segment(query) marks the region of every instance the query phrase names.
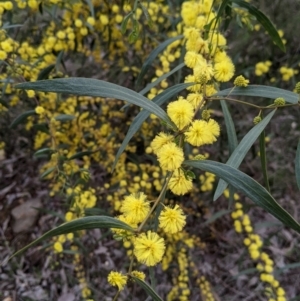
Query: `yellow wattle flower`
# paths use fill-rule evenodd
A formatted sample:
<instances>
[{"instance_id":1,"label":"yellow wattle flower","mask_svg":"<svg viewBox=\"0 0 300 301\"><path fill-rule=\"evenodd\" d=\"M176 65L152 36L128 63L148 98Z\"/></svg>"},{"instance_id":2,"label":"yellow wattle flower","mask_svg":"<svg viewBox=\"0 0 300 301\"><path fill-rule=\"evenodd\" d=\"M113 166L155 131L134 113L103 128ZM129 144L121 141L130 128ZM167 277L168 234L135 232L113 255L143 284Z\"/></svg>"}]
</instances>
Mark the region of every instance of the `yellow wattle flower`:
<instances>
[{"instance_id":1,"label":"yellow wattle flower","mask_svg":"<svg viewBox=\"0 0 300 301\"><path fill-rule=\"evenodd\" d=\"M161 261L165 251L165 246L164 239L160 237L157 233L149 231L147 233L143 233L138 236L134 241L134 253L138 261L148 266L153 266L155 265Z\"/></svg>"},{"instance_id":2,"label":"yellow wattle flower","mask_svg":"<svg viewBox=\"0 0 300 301\"><path fill-rule=\"evenodd\" d=\"M181 208L177 205L176 204L174 208L166 207L164 209L161 213L159 217L159 226L165 231L163 232L174 234L182 230L186 223L186 218Z\"/></svg>"},{"instance_id":3,"label":"yellow wattle flower","mask_svg":"<svg viewBox=\"0 0 300 301\"><path fill-rule=\"evenodd\" d=\"M167 113L170 118L175 124L178 128L180 130L184 128L185 126L189 125L192 120L194 113L193 106L185 99L181 99L172 102L168 105L167 109Z\"/></svg>"},{"instance_id":4,"label":"yellow wattle flower","mask_svg":"<svg viewBox=\"0 0 300 301\"><path fill-rule=\"evenodd\" d=\"M128 277L119 272L111 271L109 274L107 279L108 279L109 284L111 284L113 286L117 286L119 291L124 289L125 286L127 282Z\"/></svg>"},{"instance_id":5,"label":"yellow wattle flower","mask_svg":"<svg viewBox=\"0 0 300 301\"><path fill-rule=\"evenodd\" d=\"M163 170L168 171L173 171L179 168L184 160L184 155L183 150L174 143L169 143L165 145L159 150L159 151L157 155L160 166Z\"/></svg>"}]
</instances>

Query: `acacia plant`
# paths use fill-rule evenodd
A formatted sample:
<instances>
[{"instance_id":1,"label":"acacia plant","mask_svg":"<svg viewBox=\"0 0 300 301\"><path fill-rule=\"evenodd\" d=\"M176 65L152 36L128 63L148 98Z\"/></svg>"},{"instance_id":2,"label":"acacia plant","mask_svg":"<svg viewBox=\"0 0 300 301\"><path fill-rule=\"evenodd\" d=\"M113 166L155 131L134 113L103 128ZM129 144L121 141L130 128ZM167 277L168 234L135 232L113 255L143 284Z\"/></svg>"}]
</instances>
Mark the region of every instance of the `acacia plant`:
<instances>
[{"instance_id":1,"label":"acacia plant","mask_svg":"<svg viewBox=\"0 0 300 301\"><path fill-rule=\"evenodd\" d=\"M83 11L80 2L69 8L74 12L75 18L68 9L62 15L61 29L54 34L57 24L51 22L47 30L50 36L44 36L37 50L43 59L37 65L39 69L22 68L18 69L16 57L6 44L17 44L9 39L1 43L0 57L7 62L7 70L13 71L13 88L18 98L25 89L28 97L34 99L36 106L23 113L12 123L13 128L26 119L29 128L36 122L46 127L47 131L40 131L35 138L36 156L46 156L50 159L42 169L42 177L49 180L52 196L62 191L72 202L65 215L65 223L51 230L13 255L15 256L46 239L56 237L52 242L55 252L62 253L65 240L72 240L77 231L98 228L109 228L112 232L112 238L122 242L126 250L128 265L127 271L111 271L108 275L108 282L117 288L114 299L118 299L123 290L130 281L136 282L155 300L162 300L155 289L155 277L153 267L160 264L165 271L174 259L178 260L179 274L165 300L189 300L190 293L188 268L192 270L194 281L201 289L203 300L216 300L212 288L204 275L200 275L195 262L189 263L188 249L198 245L196 236L185 231L187 214L179 196L189 195L196 205L203 192L211 190L216 176L220 179L214 194L215 201L224 193L234 208L231 214L236 233L244 233L244 242L266 288L265 293L269 300L286 301L285 292L273 275L274 262L262 249L263 241L255 232L249 217L243 209L243 204L237 192L242 194L267 211L284 224L300 233L300 224L276 202L270 191L267 171L264 130L278 110L293 106L298 108L300 89L299 82L293 92L269 86L253 85L242 75L236 74L235 66L229 54L227 41L224 33L233 17L249 27L255 22L264 28L278 47L283 51L285 47L279 34L269 19L250 3L242 0L186 0L180 6L172 7L177 18L168 25L167 14L173 11L164 1L154 3L135 0L123 5L103 5L98 1L87 1ZM111 61L124 55L130 46L144 61L140 69L122 62L122 73L132 71L136 76L137 91L144 82L151 65L155 65L155 76L138 92L114 83L93 78L67 77L61 72L52 73L61 61L62 52L76 51L86 55L85 37L91 32L95 39L96 48L107 47L107 55ZM114 217L102 215L85 216L86 209L95 207L97 199L93 188L85 186L89 178L91 162L101 162L104 155L103 165L112 174L110 183L106 183L104 189L108 190L105 201L110 203ZM252 128L238 144L233 120L227 105L232 102L237 105L253 107L258 111ZM260 141L261 168L264 179L264 186L238 169L248 151L258 138ZM118 144L106 119L121 115L119 99L125 102L124 111L133 105L141 109L130 122L126 135L118 128L122 141ZM215 144L222 130L227 132L229 155L226 164L210 160L204 146ZM144 138L144 162L139 162L138 166L126 162L126 152L135 153L137 148L129 142L141 131ZM143 57L143 44L153 48L154 41L149 33L164 27L168 38L157 46L147 57ZM212 115L210 108L216 102L222 107L225 126L224 130ZM35 61L29 54L35 51L24 41L17 53L25 60ZM299 147L295 166L298 185L300 188ZM92 298L92 294L87 285L83 284L83 299ZM47 9L47 5L37 1L29 1L34 8ZM62 9L68 6L60 1L49 1L49 7L54 4ZM146 281L143 266L149 267L151 285ZM265 99L264 105L255 104L256 97ZM117 187L117 191L108 193L111 186ZM109 63L105 62L104 67L109 74ZM174 84L174 75L178 76L178 83ZM3 11L9 10L9 5L5 4ZM76 159L82 159L81 165L77 165ZM20 9L23 1L16 1ZM141 175L134 175L139 167ZM80 260L75 255L74 264ZM127 15L123 17L121 7ZM225 82L229 88L223 89ZM149 156L154 163L149 163Z\"/></svg>"}]
</instances>

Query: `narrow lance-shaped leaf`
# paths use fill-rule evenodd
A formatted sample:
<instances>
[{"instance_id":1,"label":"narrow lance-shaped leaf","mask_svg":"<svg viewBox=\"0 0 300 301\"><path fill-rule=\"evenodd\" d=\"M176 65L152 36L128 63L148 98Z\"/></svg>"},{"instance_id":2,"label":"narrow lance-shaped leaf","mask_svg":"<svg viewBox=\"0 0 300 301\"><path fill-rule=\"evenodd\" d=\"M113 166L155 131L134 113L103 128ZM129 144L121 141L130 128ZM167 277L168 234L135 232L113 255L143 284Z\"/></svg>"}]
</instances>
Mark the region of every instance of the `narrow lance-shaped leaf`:
<instances>
[{"instance_id":1,"label":"narrow lance-shaped leaf","mask_svg":"<svg viewBox=\"0 0 300 301\"><path fill-rule=\"evenodd\" d=\"M216 26L218 26L218 22L221 17L222 17L224 11L225 13L226 11L226 9L229 5L231 1L232 0L223 0L218 10L218 12L216 18L215 26L213 31L214 31Z\"/></svg>"},{"instance_id":2,"label":"narrow lance-shaped leaf","mask_svg":"<svg viewBox=\"0 0 300 301\"><path fill-rule=\"evenodd\" d=\"M295 161L295 172L297 184L299 191L300 189L300 139L297 146L297 149Z\"/></svg>"},{"instance_id":3,"label":"narrow lance-shaped leaf","mask_svg":"<svg viewBox=\"0 0 300 301\"><path fill-rule=\"evenodd\" d=\"M153 26L153 22L149 13L147 9L143 4L142 2L139 2L139 4L142 9L144 15L146 19L149 26L150 27L152 27Z\"/></svg>"},{"instance_id":4,"label":"narrow lance-shaped leaf","mask_svg":"<svg viewBox=\"0 0 300 301\"><path fill-rule=\"evenodd\" d=\"M36 157L42 157L46 155L48 155L54 152L54 150L50 148L42 148L35 152L33 156Z\"/></svg>"},{"instance_id":5,"label":"narrow lance-shaped leaf","mask_svg":"<svg viewBox=\"0 0 300 301\"><path fill-rule=\"evenodd\" d=\"M71 160L81 158L85 156L88 156L100 150L95 150L97 151L82 151L77 153L73 155L69 158L65 159L67 160Z\"/></svg>"},{"instance_id":6,"label":"narrow lance-shaped leaf","mask_svg":"<svg viewBox=\"0 0 300 301\"><path fill-rule=\"evenodd\" d=\"M68 114L59 114L61 115L57 115L55 118L55 120L60 121L60 122L71 121L75 119L76 117L76 116Z\"/></svg>"},{"instance_id":7,"label":"narrow lance-shaped leaf","mask_svg":"<svg viewBox=\"0 0 300 301\"><path fill-rule=\"evenodd\" d=\"M101 228L113 228L122 229L133 232L135 230L125 223L121 221L111 217L105 216L89 216L87 217L79 218L69 222L63 224L47 232L43 235L26 246L12 255L9 259L10 259L22 253L31 247L39 243L48 238L50 238L58 235L65 234L81 230Z\"/></svg>"},{"instance_id":8,"label":"narrow lance-shaped leaf","mask_svg":"<svg viewBox=\"0 0 300 301\"><path fill-rule=\"evenodd\" d=\"M134 91L124 87L111 83L100 80L88 78L59 78L56 79L22 83L15 86L18 89L36 90L38 91L62 93L67 93L77 95L113 98L123 100L136 105L149 111L171 125L172 123L164 110L154 103L150 101L145 97Z\"/></svg>"},{"instance_id":9,"label":"narrow lance-shaped leaf","mask_svg":"<svg viewBox=\"0 0 300 301\"><path fill-rule=\"evenodd\" d=\"M121 24L121 33L124 34L125 34L127 27L128 22L131 17L132 17L133 13L132 11L127 15L125 16Z\"/></svg>"},{"instance_id":10,"label":"narrow lance-shaped leaf","mask_svg":"<svg viewBox=\"0 0 300 301\"><path fill-rule=\"evenodd\" d=\"M228 138L229 152L231 155L236 147L237 147L238 143L234 124L230 113L227 105L226 101L222 100L220 102L222 109L224 117L225 124Z\"/></svg>"},{"instance_id":11,"label":"narrow lance-shaped leaf","mask_svg":"<svg viewBox=\"0 0 300 301\"><path fill-rule=\"evenodd\" d=\"M144 95L154 87L160 83L160 82L169 77L169 76L183 68L185 65L185 63L181 63L169 72L161 76L156 80L154 82L150 83L143 89L139 92L139 94ZM127 107L131 104L127 104L122 107L122 109L128 108Z\"/></svg>"},{"instance_id":12,"label":"narrow lance-shaped leaf","mask_svg":"<svg viewBox=\"0 0 300 301\"><path fill-rule=\"evenodd\" d=\"M47 170L40 175L40 179L42 179L46 177L53 172L56 168L55 166L48 168Z\"/></svg>"},{"instance_id":13,"label":"narrow lance-shaped leaf","mask_svg":"<svg viewBox=\"0 0 300 301\"><path fill-rule=\"evenodd\" d=\"M223 96L240 95L245 96L258 97L274 99L275 99L279 97L285 98L286 102L294 104L298 103L299 96L296 93L282 89L279 88L260 85L250 85L246 87L236 87L223 90L213 95L213 97L216 96Z\"/></svg>"},{"instance_id":14,"label":"narrow lance-shaped leaf","mask_svg":"<svg viewBox=\"0 0 300 301\"><path fill-rule=\"evenodd\" d=\"M271 214L279 220L284 224L291 228L300 233L300 226L298 222L285 210L281 207L265 188L249 176L242 172L225 164L208 160L202 160L198 161L194 160L189 160L184 162L185 165L196 168L206 171L210 172L221 178L225 180L231 185L243 193L259 206L261 207Z\"/></svg>"},{"instance_id":15,"label":"narrow lance-shaped leaf","mask_svg":"<svg viewBox=\"0 0 300 301\"><path fill-rule=\"evenodd\" d=\"M224 26L224 27L223 31L225 32L227 30L232 19L232 9L230 5L227 5L225 8Z\"/></svg>"},{"instance_id":16,"label":"narrow lance-shaped leaf","mask_svg":"<svg viewBox=\"0 0 300 301\"><path fill-rule=\"evenodd\" d=\"M258 9L251 4L243 0L232 0L232 2L233 2L239 5L239 6L247 9L251 15L255 16L257 20L264 28L268 33L272 39L275 44L283 51L285 52L285 47L281 38L278 32L272 23L266 15L265 15Z\"/></svg>"},{"instance_id":17,"label":"narrow lance-shaped leaf","mask_svg":"<svg viewBox=\"0 0 300 301\"><path fill-rule=\"evenodd\" d=\"M143 123L150 115L149 111L142 110L133 120L125 137L116 155L112 170L114 170L115 167L120 156L123 152L128 144L130 140L140 128ZM161 106L162 104L178 93L187 88L187 87L193 85L190 83L182 83L184 84L179 84L171 87L155 97L152 101L157 105Z\"/></svg>"},{"instance_id":18,"label":"narrow lance-shaped leaf","mask_svg":"<svg viewBox=\"0 0 300 301\"><path fill-rule=\"evenodd\" d=\"M269 179L268 180L267 165L266 151L265 144L266 144L265 137L265 131L262 131L261 135L260 136L260 152L261 166L264 179L265 186L268 191L270 192Z\"/></svg>"},{"instance_id":19,"label":"narrow lance-shaped leaf","mask_svg":"<svg viewBox=\"0 0 300 301\"><path fill-rule=\"evenodd\" d=\"M163 299L153 290L151 286L144 281L132 275L129 276L139 285L139 286L143 288L148 295L152 297L154 301L163 301Z\"/></svg>"},{"instance_id":20,"label":"narrow lance-shaped leaf","mask_svg":"<svg viewBox=\"0 0 300 301\"><path fill-rule=\"evenodd\" d=\"M165 74L164 74L158 78L158 79L153 82L148 84L144 89L139 92L139 94L144 95L154 87L160 83L162 81L167 78L174 73L181 69L185 66L185 63L182 63L180 64L174 68L169 72Z\"/></svg>"},{"instance_id":21,"label":"narrow lance-shaped leaf","mask_svg":"<svg viewBox=\"0 0 300 301\"><path fill-rule=\"evenodd\" d=\"M238 168L244 158L251 147L260 135L261 133L265 128L273 116L275 114L276 110L274 110L268 114L263 120L252 128L244 137L234 151L226 163L226 165L236 168ZM214 195L214 200L218 199L223 192L226 188L228 184L224 180L220 179L217 188Z\"/></svg>"},{"instance_id":22,"label":"narrow lance-shaped leaf","mask_svg":"<svg viewBox=\"0 0 300 301\"><path fill-rule=\"evenodd\" d=\"M52 64L48 66L41 70L39 74L38 75L37 81L38 80L42 80L47 79L52 70L55 68L55 64Z\"/></svg>"},{"instance_id":23,"label":"narrow lance-shaped leaf","mask_svg":"<svg viewBox=\"0 0 300 301\"><path fill-rule=\"evenodd\" d=\"M149 68L154 60L157 56L160 53L169 45L177 40L181 39L183 38L183 34L179 36L170 38L160 44L153 50L145 61L142 67L139 75L137 79L136 86L139 86L141 82L141 81Z\"/></svg>"},{"instance_id":24,"label":"narrow lance-shaped leaf","mask_svg":"<svg viewBox=\"0 0 300 301\"><path fill-rule=\"evenodd\" d=\"M90 13L91 11L91 16L94 17L95 17L94 11L94 7L92 1L93 0L86 0L87 3L89 7Z\"/></svg>"},{"instance_id":25,"label":"narrow lance-shaped leaf","mask_svg":"<svg viewBox=\"0 0 300 301\"><path fill-rule=\"evenodd\" d=\"M35 111L36 110L31 110L27 111L18 116L15 120L11 123L10 128L14 128L15 127L19 124L25 121L28 117L36 114Z\"/></svg>"}]
</instances>

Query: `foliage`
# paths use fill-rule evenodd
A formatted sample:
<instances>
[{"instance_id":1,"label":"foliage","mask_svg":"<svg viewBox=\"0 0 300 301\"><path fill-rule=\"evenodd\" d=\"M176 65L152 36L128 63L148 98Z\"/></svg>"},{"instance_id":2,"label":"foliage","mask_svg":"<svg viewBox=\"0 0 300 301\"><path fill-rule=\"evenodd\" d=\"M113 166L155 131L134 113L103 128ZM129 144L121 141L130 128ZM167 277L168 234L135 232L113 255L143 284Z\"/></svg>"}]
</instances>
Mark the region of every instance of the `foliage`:
<instances>
[{"instance_id":1,"label":"foliage","mask_svg":"<svg viewBox=\"0 0 300 301\"><path fill-rule=\"evenodd\" d=\"M261 25L280 49L285 51L285 44L281 34L263 12L247 1L239 0L224 1L200 0L171 5L171 1L144 2L130 1L124 3L101 1L22 1L0 3L0 12L2 19L0 37L1 81L2 93L0 111L11 119L10 129L25 129L34 133L34 157L45 159L40 170L41 178L48 182L51 200L58 197L65 200L64 224L54 228L12 255L10 259L44 240L52 238L50 251L57 255L67 254L67 244L74 253L73 264L78 267L77 277L81 287L81 297L86 300L97 299L96 293L91 290L81 268L80 248L75 242L85 234L84 230L110 228L109 237L124 246L127 265L107 275L108 283L118 288L117 293L112 289L114 300L125 298L125 292L133 292L132 283L136 284L154 300L189 300L192 295L190 284L199 286L203 300L219 300L193 252L202 248L198 233L194 233L190 221L197 216L201 197L207 196L206 192L212 191L216 176L221 178L215 192L214 201L224 194L233 208L231 215L235 232L244 234L244 242L264 288L262 293L270 300L286 301L285 293L274 273L274 262L263 249L264 243L253 227L246 209L246 205L235 192L239 192L289 227L300 233L300 225L272 196L268 179L265 131L275 113L299 105L299 89L294 92L265 85L249 85L249 80L240 75L234 79L239 70L230 56L228 42L222 30L228 28L235 18L240 25L250 30ZM254 125L239 143L235 127L235 120L229 109L229 102L256 110ZM260 139L261 170L265 187L238 168L259 137ZM158 292L155 283L158 263L167 275L175 264L177 270L171 290ZM216 142L226 127L229 155L225 164L207 158L218 152ZM256 77L268 73L271 63L267 61L255 66ZM19 23L25 14L29 20L21 26L21 33L27 33L33 24L41 24L31 34L17 35ZM226 126L214 118L214 107L220 103ZM102 168L105 179L93 186L96 167ZM281 69L285 81L298 73L293 69ZM299 145L295 165L297 182L299 187ZM84 216L96 208L102 210L100 216ZM219 211L212 221L231 211ZM143 279L146 266L150 284ZM263 99L263 104L255 101L254 97ZM184 204L188 199L192 209Z\"/></svg>"}]
</instances>

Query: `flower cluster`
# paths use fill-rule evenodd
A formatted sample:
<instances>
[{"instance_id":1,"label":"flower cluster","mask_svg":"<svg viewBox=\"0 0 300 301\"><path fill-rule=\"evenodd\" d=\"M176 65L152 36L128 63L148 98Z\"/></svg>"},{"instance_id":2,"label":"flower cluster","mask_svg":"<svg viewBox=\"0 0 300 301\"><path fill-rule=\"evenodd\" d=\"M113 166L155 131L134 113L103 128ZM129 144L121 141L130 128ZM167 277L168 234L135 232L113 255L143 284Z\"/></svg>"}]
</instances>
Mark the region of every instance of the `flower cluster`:
<instances>
[{"instance_id":1,"label":"flower cluster","mask_svg":"<svg viewBox=\"0 0 300 301\"><path fill-rule=\"evenodd\" d=\"M260 273L260 280L265 283L266 287L265 293L269 301L286 301L285 293L284 289L280 285L278 280L276 280L273 274L274 268L274 262L266 252L262 251L263 246L263 242L261 238L258 234L255 234L250 219L249 215L244 213L242 204L237 201L235 204L235 209L231 215L234 221L234 228L237 233L245 233L244 244L247 248L251 258L256 264L256 268ZM238 200L238 195L235 195L235 199Z\"/></svg>"}]
</instances>

